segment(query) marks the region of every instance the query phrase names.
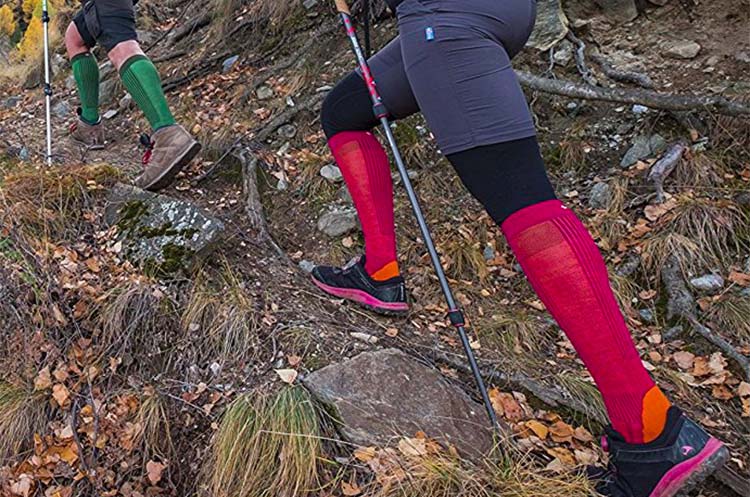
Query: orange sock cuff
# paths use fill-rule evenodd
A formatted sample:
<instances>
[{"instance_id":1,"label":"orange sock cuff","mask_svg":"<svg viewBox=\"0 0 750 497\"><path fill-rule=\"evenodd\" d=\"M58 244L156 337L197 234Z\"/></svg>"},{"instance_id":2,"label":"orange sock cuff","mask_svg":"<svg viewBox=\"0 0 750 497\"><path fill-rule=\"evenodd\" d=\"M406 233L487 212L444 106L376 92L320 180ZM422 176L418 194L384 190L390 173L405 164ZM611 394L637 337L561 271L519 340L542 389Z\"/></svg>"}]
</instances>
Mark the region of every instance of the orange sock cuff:
<instances>
[{"instance_id":1,"label":"orange sock cuff","mask_svg":"<svg viewBox=\"0 0 750 497\"><path fill-rule=\"evenodd\" d=\"M370 275L373 280L378 281L386 281L392 278L399 276L400 274L398 263L397 261L392 261Z\"/></svg>"},{"instance_id":2,"label":"orange sock cuff","mask_svg":"<svg viewBox=\"0 0 750 497\"><path fill-rule=\"evenodd\" d=\"M645 395L643 401L642 421L643 433L643 442L648 443L654 440L660 436L664 430L666 423L668 410L671 406L670 402L658 387L654 386Z\"/></svg>"}]
</instances>

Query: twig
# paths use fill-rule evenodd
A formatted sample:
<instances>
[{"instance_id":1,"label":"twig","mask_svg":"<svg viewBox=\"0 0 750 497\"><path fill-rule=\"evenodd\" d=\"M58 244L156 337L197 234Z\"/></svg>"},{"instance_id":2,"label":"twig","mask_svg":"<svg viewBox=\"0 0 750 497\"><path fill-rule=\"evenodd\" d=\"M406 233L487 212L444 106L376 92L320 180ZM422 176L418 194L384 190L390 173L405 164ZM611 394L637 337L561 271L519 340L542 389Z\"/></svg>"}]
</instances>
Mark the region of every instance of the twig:
<instances>
[{"instance_id":1,"label":"twig","mask_svg":"<svg viewBox=\"0 0 750 497\"><path fill-rule=\"evenodd\" d=\"M598 86L599 84L595 77L587 65L585 59L585 50L586 46L584 42L580 39L570 30L568 30L566 37L577 46L575 52L575 59L577 68L583 80L588 84L592 86Z\"/></svg>"},{"instance_id":2,"label":"twig","mask_svg":"<svg viewBox=\"0 0 750 497\"><path fill-rule=\"evenodd\" d=\"M742 103L733 101L721 96L665 94L649 90L594 87L564 80L554 80L545 78L523 71L518 71L517 75L522 85L530 89L573 98L631 104L640 104L651 108L677 111L698 110L704 110L737 117L750 116L750 106Z\"/></svg>"},{"instance_id":3,"label":"twig","mask_svg":"<svg viewBox=\"0 0 750 497\"><path fill-rule=\"evenodd\" d=\"M664 202L665 198L664 187L664 181L676 168L687 149L687 145L683 142L678 142L670 147L666 153L653 165L647 178L654 183L657 195L656 202L660 204Z\"/></svg>"},{"instance_id":4,"label":"twig","mask_svg":"<svg viewBox=\"0 0 750 497\"><path fill-rule=\"evenodd\" d=\"M599 54L592 54L591 57L599 66L604 74L609 78L615 81L625 83L635 84L647 89L653 89L656 87L652 79L646 74L633 71L620 70L615 67L603 56Z\"/></svg>"},{"instance_id":5,"label":"twig","mask_svg":"<svg viewBox=\"0 0 750 497\"><path fill-rule=\"evenodd\" d=\"M170 34L183 18L190 8L195 1L196 0L190 0L183 8L177 20L173 23L171 27L145 49L145 52L149 52L151 50L162 41Z\"/></svg>"},{"instance_id":6,"label":"twig","mask_svg":"<svg viewBox=\"0 0 750 497\"><path fill-rule=\"evenodd\" d=\"M694 329L708 341L716 346L737 363L743 371L746 381L750 382L750 360L733 347L729 342L716 334L708 328L700 323L695 316L686 316L686 319L693 325Z\"/></svg>"}]
</instances>

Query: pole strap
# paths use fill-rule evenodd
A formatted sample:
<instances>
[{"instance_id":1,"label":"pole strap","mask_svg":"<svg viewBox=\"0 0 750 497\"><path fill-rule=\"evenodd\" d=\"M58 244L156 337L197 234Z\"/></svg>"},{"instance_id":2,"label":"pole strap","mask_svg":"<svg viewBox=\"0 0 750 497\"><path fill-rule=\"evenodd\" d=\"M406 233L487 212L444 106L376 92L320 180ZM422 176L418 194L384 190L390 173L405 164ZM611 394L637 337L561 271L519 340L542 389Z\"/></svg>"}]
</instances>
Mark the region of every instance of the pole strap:
<instances>
[{"instance_id":1,"label":"pole strap","mask_svg":"<svg viewBox=\"0 0 750 497\"><path fill-rule=\"evenodd\" d=\"M452 309L448 312L447 316L453 326L458 328L465 327L465 317L463 311L459 309Z\"/></svg>"}]
</instances>

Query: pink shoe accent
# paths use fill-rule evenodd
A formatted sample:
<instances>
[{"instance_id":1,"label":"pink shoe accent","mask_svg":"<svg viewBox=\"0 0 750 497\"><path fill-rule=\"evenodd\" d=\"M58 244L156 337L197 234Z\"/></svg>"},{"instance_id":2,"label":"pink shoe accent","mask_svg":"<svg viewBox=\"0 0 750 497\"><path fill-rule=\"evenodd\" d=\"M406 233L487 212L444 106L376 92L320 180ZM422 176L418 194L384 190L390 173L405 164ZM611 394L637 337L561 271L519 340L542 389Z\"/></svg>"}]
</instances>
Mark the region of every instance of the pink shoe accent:
<instances>
[{"instance_id":1,"label":"pink shoe accent","mask_svg":"<svg viewBox=\"0 0 750 497\"><path fill-rule=\"evenodd\" d=\"M665 474L649 497L673 497L681 488L687 479L696 471L700 470L703 463L723 447L723 443L712 437L700 453L694 457L676 466Z\"/></svg>"},{"instance_id":2,"label":"pink shoe accent","mask_svg":"<svg viewBox=\"0 0 750 497\"><path fill-rule=\"evenodd\" d=\"M391 303L383 302L367 293L361 290L351 289L346 289L334 287L325 284L312 277L313 283L327 293L337 297L357 302L374 308L389 311L402 312L410 310L408 304L404 303Z\"/></svg>"}]
</instances>

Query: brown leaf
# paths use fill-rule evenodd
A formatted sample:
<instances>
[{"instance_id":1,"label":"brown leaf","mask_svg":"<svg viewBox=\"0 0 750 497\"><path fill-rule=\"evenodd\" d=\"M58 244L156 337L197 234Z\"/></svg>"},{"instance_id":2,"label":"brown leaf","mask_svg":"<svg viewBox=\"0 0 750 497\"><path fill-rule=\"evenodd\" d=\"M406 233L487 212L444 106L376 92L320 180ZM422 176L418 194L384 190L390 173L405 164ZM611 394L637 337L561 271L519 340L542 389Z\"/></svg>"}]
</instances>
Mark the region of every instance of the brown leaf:
<instances>
[{"instance_id":1,"label":"brown leaf","mask_svg":"<svg viewBox=\"0 0 750 497\"><path fill-rule=\"evenodd\" d=\"M491 401L498 415L503 416L511 422L517 422L523 419L523 409L513 396L512 394L501 392L495 388L490 393Z\"/></svg>"},{"instance_id":2,"label":"brown leaf","mask_svg":"<svg viewBox=\"0 0 750 497\"><path fill-rule=\"evenodd\" d=\"M553 457L560 460L564 465L569 466L576 466L576 460L574 455L569 449L562 447L553 447L551 448L547 448L545 449L548 454Z\"/></svg>"},{"instance_id":3,"label":"brown leaf","mask_svg":"<svg viewBox=\"0 0 750 497\"><path fill-rule=\"evenodd\" d=\"M295 367L299 365L302 361L301 357L296 355L292 355L287 357L287 359L290 366Z\"/></svg>"},{"instance_id":4,"label":"brown leaf","mask_svg":"<svg viewBox=\"0 0 750 497\"><path fill-rule=\"evenodd\" d=\"M577 440L583 443L590 443L594 441L594 437L584 426L576 428L573 436Z\"/></svg>"},{"instance_id":5,"label":"brown leaf","mask_svg":"<svg viewBox=\"0 0 750 497\"><path fill-rule=\"evenodd\" d=\"M52 389L53 391L52 395L55 400L60 407L65 407L69 401L70 397L70 393L66 386L62 384L55 384Z\"/></svg>"},{"instance_id":6,"label":"brown leaf","mask_svg":"<svg viewBox=\"0 0 750 497\"><path fill-rule=\"evenodd\" d=\"M95 273L99 273L101 270L100 266L98 262L95 258L90 258L85 261L86 265L91 272Z\"/></svg>"},{"instance_id":7,"label":"brown leaf","mask_svg":"<svg viewBox=\"0 0 750 497\"><path fill-rule=\"evenodd\" d=\"M385 335L391 338L395 338L399 334L399 330L396 328L389 328L385 331Z\"/></svg>"},{"instance_id":8,"label":"brown leaf","mask_svg":"<svg viewBox=\"0 0 750 497\"><path fill-rule=\"evenodd\" d=\"M355 483L342 482L341 485L342 492L344 496L351 497L359 495L362 493L362 489Z\"/></svg>"},{"instance_id":9,"label":"brown leaf","mask_svg":"<svg viewBox=\"0 0 750 497\"><path fill-rule=\"evenodd\" d=\"M731 282L744 287L750 286L750 274L742 273L735 271L731 271L727 279Z\"/></svg>"},{"instance_id":10,"label":"brown leaf","mask_svg":"<svg viewBox=\"0 0 750 497\"><path fill-rule=\"evenodd\" d=\"M693 369L691 373L693 376L698 377L705 376L711 373L711 371L708 365L708 360L704 357L696 357L694 360L694 365Z\"/></svg>"},{"instance_id":11,"label":"brown leaf","mask_svg":"<svg viewBox=\"0 0 750 497\"><path fill-rule=\"evenodd\" d=\"M750 383L749 383L742 381L738 387L738 388L737 392L740 397L750 397Z\"/></svg>"},{"instance_id":12,"label":"brown leaf","mask_svg":"<svg viewBox=\"0 0 750 497\"><path fill-rule=\"evenodd\" d=\"M376 457L376 447L359 447L354 452L354 457L360 461L364 462L368 462Z\"/></svg>"},{"instance_id":13,"label":"brown leaf","mask_svg":"<svg viewBox=\"0 0 750 497\"><path fill-rule=\"evenodd\" d=\"M151 460L146 463L147 474L148 478L152 485L155 485L161 480L163 471L167 468L165 464Z\"/></svg>"},{"instance_id":14,"label":"brown leaf","mask_svg":"<svg viewBox=\"0 0 750 497\"><path fill-rule=\"evenodd\" d=\"M285 383L290 384L294 383L298 376L298 372L293 369L282 369L278 370L275 370L280 379Z\"/></svg>"},{"instance_id":15,"label":"brown leaf","mask_svg":"<svg viewBox=\"0 0 750 497\"><path fill-rule=\"evenodd\" d=\"M35 379L34 382L35 391L46 390L52 386L52 382L49 365L41 370Z\"/></svg>"},{"instance_id":16,"label":"brown leaf","mask_svg":"<svg viewBox=\"0 0 750 497\"><path fill-rule=\"evenodd\" d=\"M724 385L714 385L712 389L712 393L713 397L722 400L730 400L734 398L734 394Z\"/></svg>"},{"instance_id":17,"label":"brown leaf","mask_svg":"<svg viewBox=\"0 0 750 497\"><path fill-rule=\"evenodd\" d=\"M571 442L573 438L575 431L572 426L562 421L558 421L550 427L550 433L552 440L559 443L566 442Z\"/></svg>"},{"instance_id":18,"label":"brown leaf","mask_svg":"<svg viewBox=\"0 0 750 497\"><path fill-rule=\"evenodd\" d=\"M688 370L693 367L695 360L695 355L689 352L685 351L679 351L672 355L672 357L675 361L679 368L684 370Z\"/></svg>"}]
</instances>

